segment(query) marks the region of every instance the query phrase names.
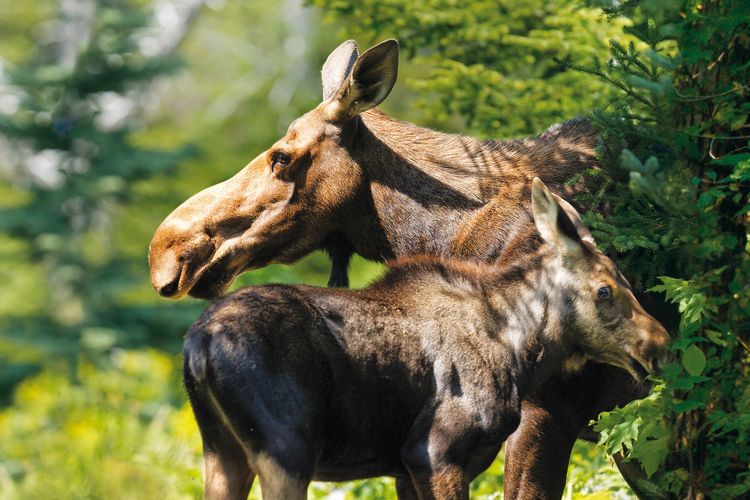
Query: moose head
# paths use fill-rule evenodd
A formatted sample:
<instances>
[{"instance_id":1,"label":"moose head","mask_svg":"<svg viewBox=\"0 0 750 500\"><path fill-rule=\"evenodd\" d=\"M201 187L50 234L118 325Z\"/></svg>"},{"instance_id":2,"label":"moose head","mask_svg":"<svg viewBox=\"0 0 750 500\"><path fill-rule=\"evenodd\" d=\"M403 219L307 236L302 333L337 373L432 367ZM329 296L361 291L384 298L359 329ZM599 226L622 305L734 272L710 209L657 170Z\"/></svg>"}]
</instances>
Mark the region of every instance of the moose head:
<instances>
[{"instance_id":1,"label":"moose head","mask_svg":"<svg viewBox=\"0 0 750 500\"><path fill-rule=\"evenodd\" d=\"M380 104L392 90L397 78L399 48L396 40L387 40L371 48L360 56L355 41L346 41L331 53L323 67L323 103L293 122L284 136L230 179L205 189L187 200L170 214L156 230L148 250L152 285L161 296L178 298L188 293L196 297L209 298L220 294L239 273L274 263L290 263L320 247L326 238L336 231L342 214L358 197L363 185L363 173L354 150L360 114Z\"/></svg>"},{"instance_id":2,"label":"moose head","mask_svg":"<svg viewBox=\"0 0 750 500\"><path fill-rule=\"evenodd\" d=\"M559 270L554 286L562 289L566 308L570 310L565 331L573 352L586 353L579 358L582 363L588 358L625 369L637 380L642 380L649 373L657 370L666 351L670 338L663 326L644 310L634 295L630 285L611 259L596 248L594 240L575 209L561 198L551 193L538 177L532 181L532 211L537 231L550 248L554 248Z\"/></svg>"}]
</instances>

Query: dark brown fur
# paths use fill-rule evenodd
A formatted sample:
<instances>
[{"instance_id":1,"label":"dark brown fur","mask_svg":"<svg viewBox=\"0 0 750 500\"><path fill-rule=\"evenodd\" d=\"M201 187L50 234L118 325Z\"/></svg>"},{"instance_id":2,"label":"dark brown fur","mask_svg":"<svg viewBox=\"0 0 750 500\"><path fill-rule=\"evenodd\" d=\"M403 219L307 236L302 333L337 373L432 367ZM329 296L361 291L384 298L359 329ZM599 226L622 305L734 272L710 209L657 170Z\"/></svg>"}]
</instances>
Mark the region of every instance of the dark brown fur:
<instances>
[{"instance_id":1,"label":"dark brown fur","mask_svg":"<svg viewBox=\"0 0 750 500\"><path fill-rule=\"evenodd\" d=\"M387 276L365 290L355 291L296 286L266 286L245 288L212 304L188 332L185 347L185 382L202 435L206 457L207 498L244 498L257 473L265 499L304 498L310 479L340 481L383 475L396 476L399 498L468 499L469 482L492 462L502 443L518 424L524 394L580 353L624 367L635 361L650 369L670 338L659 324L641 309L609 260L573 234L573 246L561 244L565 231L556 226L549 245L506 268L427 257L404 259L393 264ZM612 283L612 300L598 300L596 290L603 283ZM610 328L613 316L621 320Z\"/></svg>"}]
</instances>

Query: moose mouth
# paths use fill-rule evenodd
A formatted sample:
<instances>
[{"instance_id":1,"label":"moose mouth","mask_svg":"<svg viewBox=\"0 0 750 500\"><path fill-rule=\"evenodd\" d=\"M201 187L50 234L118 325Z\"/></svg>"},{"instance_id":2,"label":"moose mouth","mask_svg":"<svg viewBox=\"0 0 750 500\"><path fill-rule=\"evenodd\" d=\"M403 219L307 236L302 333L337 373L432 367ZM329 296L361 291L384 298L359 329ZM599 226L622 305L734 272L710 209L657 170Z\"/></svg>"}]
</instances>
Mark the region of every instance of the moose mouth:
<instances>
[{"instance_id":1,"label":"moose mouth","mask_svg":"<svg viewBox=\"0 0 750 500\"><path fill-rule=\"evenodd\" d=\"M153 285L157 292L164 297L178 299L188 294L196 298L209 299L218 298L238 273L228 265L225 258L213 262L209 261L191 269L190 263L185 263L179 266L169 282L162 286Z\"/></svg>"},{"instance_id":2,"label":"moose mouth","mask_svg":"<svg viewBox=\"0 0 750 500\"><path fill-rule=\"evenodd\" d=\"M651 371L645 367L643 363L634 357L633 356L629 356L627 364L626 369L638 382L643 382L651 373Z\"/></svg>"},{"instance_id":3,"label":"moose mouth","mask_svg":"<svg viewBox=\"0 0 750 500\"><path fill-rule=\"evenodd\" d=\"M248 260L237 258L236 253L226 252L217 259L215 250L210 258L200 263L184 263L177 267L167 283L160 284L162 274L152 275L152 284L156 291L164 297L178 299L188 295L197 298L209 300L219 298L229 286L237 275L243 272L263 267L274 261L272 252L261 252Z\"/></svg>"},{"instance_id":4,"label":"moose mouth","mask_svg":"<svg viewBox=\"0 0 750 500\"><path fill-rule=\"evenodd\" d=\"M224 291L235 277L235 272L222 265L213 265L201 273L197 280L187 292L191 296L195 298L210 300L220 297Z\"/></svg>"},{"instance_id":5,"label":"moose mouth","mask_svg":"<svg viewBox=\"0 0 750 500\"><path fill-rule=\"evenodd\" d=\"M208 265L198 272L197 278L193 285L187 290L187 294L195 298L213 300L221 296L239 274L266 266L272 261L271 257L266 255L258 255L243 265L235 266L230 265L226 262L228 259L222 259Z\"/></svg>"}]
</instances>

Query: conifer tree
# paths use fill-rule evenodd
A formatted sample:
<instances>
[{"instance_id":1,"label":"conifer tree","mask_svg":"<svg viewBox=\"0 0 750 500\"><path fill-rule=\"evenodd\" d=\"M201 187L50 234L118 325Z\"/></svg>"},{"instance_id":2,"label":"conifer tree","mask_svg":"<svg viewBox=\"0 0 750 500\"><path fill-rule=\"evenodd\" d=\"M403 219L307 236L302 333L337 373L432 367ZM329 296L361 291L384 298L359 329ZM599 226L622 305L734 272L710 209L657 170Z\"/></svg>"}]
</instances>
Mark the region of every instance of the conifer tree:
<instances>
[{"instance_id":1,"label":"conifer tree","mask_svg":"<svg viewBox=\"0 0 750 500\"><path fill-rule=\"evenodd\" d=\"M113 215L131 196L133 183L167 171L191 152L189 146L173 151L139 147L133 136L143 124L143 108L147 105L149 86L154 80L174 73L181 64L171 53L184 32L155 32L152 14L134 2L118 0L99 0L80 2L62 2L58 18L39 34L38 47L24 62L8 70L6 95L14 97L18 105L0 115L0 128L6 160L2 166L11 175L1 187L7 201L0 206L0 247L15 266L5 266L2 295L10 298L0 315L3 351L33 363L66 354L73 361L79 351L95 355L115 346L180 342L164 326L174 319L147 307L131 305L124 297L130 284L145 277L145 261L136 263L113 250ZM15 297L10 285L20 282L17 273L26 272L26 281L35 283L33 297ZM29 365L3 364L4 389L28 371ZM24 302L36 302L36 314L23 314ZM183 12L183 22L190 21L189 12Z\"/></svg>"},{"instance_id":2,"label":"conifer tree","mask_svg":"<svg viewBox=\"0 0 750 500\"><path fill-rule=\"evenodd\" d=\"M612 95L612 89L604 83L566 70L554 61L554 57L588 61L592 56L607 57L609 40L622 33L622 21L603 24L601 9L559 0L540 2L532 0L475 0L464 2L437 0L416 1L412 0L311 0L313 4L320 6L329 17L344 19L348 36L354 36L365 45L389 37L397 38L404 54L411 57L425 72L405 82L417 90L436 125L444 127L456 116L463 120L463 132L489 138L511 137L539 133L563 117L574 117L606 103Z\"/></svg>"}]
</instances>

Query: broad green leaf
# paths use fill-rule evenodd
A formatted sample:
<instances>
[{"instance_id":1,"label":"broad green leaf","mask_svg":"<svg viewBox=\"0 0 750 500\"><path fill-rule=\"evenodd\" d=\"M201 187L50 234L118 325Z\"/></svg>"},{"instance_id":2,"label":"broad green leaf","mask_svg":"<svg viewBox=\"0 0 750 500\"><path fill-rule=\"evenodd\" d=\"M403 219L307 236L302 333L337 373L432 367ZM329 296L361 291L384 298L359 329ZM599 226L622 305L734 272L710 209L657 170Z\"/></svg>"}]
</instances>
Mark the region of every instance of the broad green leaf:
<instances>
[{"instance_id":1,"label":"broad green leaf","mask_svg":"<svg viewBox=\"0 0 750 500\"><path fill-rule=\"evenodd\" d=\"M681 413L693 410L704 406L703 402L692 400L688 400L682 402L675 405L673 409L676 413Z\"/></svg>"},{"instance_id":2,"label":"broad green leaf","mask_svg":"<svg viewBox=\"0 0 750 500\"><path fill-rule=\"evenodd\" d=\"M697 376L703 372L706 364L706 358L701 349L694 345L687 347L683 353L681 358L682 364L685 369L690 375Z\"/></svg>"},{"instance_id":3,"label":"broad green leaf","mask_svg":"<svg viewBox=\"0 0 750 500\"><path fill-rule=\"evenodd\" d=\"M633 454L641 463L649 479L664 461L669 451L667 436L662 438L653 439L638 443L636 448Z\"/></svg>"}]
</instances>

